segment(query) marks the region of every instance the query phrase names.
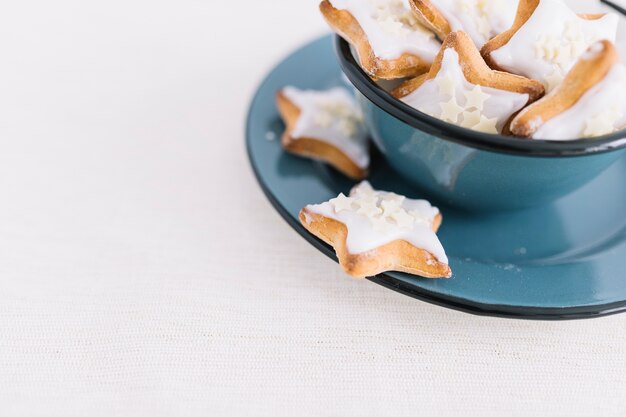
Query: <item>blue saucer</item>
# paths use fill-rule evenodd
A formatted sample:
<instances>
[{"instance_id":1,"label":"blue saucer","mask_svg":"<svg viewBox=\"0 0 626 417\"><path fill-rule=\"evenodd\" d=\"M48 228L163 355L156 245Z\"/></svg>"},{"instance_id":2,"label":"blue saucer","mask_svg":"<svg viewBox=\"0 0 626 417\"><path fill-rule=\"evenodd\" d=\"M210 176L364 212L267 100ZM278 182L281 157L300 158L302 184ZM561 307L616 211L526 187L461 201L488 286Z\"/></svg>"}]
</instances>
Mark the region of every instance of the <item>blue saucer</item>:
<instances>
[{"instance_id":1,"label":"blue saucer","mask_svg":"<svg viewBox=\"0 0 626 417\"><path fill-rule=\"evenodd\" d=\"M438 235L447 251L454 274L451 279L430 280L393 272L370 278L374 282L418 299L470 313L515 318L540 319L572 319L596 317L626 311L626 159L621 159L590 184L551 205L524 211L492 213L469 213L439 205L445 219ZM276 90L288 84L303 88L323 89L344 84L332 47L331 36L310 43L289 56L273 70L260 87L250 107L247 125L247 147L250 160L261 187L279 213L293 228L315 247L331 258L336 259L332 248L310 235L297 221L298 211L307 204L322 202L350 189L353 183L325 165L284 153L279 142L284 128L274 104ZM376 188L393 191L414 198L432 198L417 191L393 172L381 157L375 154L369 180Z\"/></svg>"}]
</instances>

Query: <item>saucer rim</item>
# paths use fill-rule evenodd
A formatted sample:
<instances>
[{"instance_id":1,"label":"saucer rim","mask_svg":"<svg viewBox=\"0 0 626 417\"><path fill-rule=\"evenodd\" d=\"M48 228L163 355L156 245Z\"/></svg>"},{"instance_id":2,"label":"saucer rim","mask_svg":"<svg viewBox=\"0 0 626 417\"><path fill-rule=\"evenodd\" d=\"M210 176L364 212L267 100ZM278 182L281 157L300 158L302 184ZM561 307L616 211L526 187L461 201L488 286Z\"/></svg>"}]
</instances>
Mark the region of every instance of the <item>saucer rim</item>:
<instances>
[{"instance_id":1,"label":"saucer rim","mask_svg":"<svg viewBox=\"0 0 626 417\"><path fill-rule=\"evenodd\" d=\"M626 312L626 300L600 304L591 304L568 307L538 307L507 305L476 302L466 298L443 295L418 287L411 286L387 273L367 278L367 280L402 294L431 304L474 315L513 319L557 321L586 319L603 317ZM331 247L309 233L287 210L278 200L271 191L269 186L264 180L260 169L257 165L252 147L253 135L251 121L255 109L265 86L270 82L271 76L290 56L306 47L331 37L325 35L304 43L279 60L265 75L255 90L247 110L245 136L247 157L257 182L272 206L285 221L301 236L314 247L337 263L336 255Z\"/></svg>"},{"instance_id":2,"label":"saucer rim","mask_svg":"<svg viewBox=\"0 0 626 417\"><path fill-rule=\"evenodd\" d=\"M431 304L474 315L513 319L552 321L576 320L603 317L626 312L626 301L603 304L569 307L531 307L481 303L460 297L446 296L429 291L422 288L408 285L404 282L386 273L365 279L402 294ZM308 232L280 203L274 196L264 182L252 156L247 132L246 147L249 161L258 184L271 205L286 222L303 238L322 253L337 263L338 261L332 248Z\"/></svg>"}]
</instances>

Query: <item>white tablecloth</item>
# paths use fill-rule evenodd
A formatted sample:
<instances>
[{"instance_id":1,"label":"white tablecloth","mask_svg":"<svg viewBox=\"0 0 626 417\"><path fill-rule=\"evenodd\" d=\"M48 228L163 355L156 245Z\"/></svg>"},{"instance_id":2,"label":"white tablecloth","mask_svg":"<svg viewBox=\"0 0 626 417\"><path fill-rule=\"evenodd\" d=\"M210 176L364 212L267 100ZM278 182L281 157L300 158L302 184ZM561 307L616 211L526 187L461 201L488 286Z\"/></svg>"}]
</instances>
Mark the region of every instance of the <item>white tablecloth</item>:
<instances>
[{"instance_id":1,"label":"white tablecloth","mask_svg":"<svg viewBox=\"0 0 626 417\"><path fill-rule=\"evenodd\" d=\"M346 278L335 265L291 230L271 208L252 175L244 150L244 116L252 93L266 72L288 51L327 30L312 2L110 0L105 2L24 0L3 3L0 19L0 416L316 416L403 416L407 415L522 416L623 416L626 409L626 315L576 322L528 322L476 317L425 304L370 283Z\"/></svg>"}]
</instances>

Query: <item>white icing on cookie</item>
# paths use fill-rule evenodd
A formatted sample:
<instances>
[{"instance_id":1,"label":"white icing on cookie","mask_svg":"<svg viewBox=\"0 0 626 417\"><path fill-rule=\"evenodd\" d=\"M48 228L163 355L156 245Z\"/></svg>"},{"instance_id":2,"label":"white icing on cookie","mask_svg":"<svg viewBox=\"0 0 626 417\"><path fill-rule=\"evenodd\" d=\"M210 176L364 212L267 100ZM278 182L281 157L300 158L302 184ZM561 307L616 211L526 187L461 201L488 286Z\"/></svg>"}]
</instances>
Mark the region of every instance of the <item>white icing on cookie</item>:
<instances>
[{"instance_id":1,"label":"white icing on cookie","mask_svg":"<svg viewBox=\"0 0 626 417\"><path fill-rule=\"evenodd\" d=\"M438 209L425 200L414 200L392 193L374 190L367 181L363 181L352 189L348 197L342 194L336 198L324 203L316 205L308 205L306 208L309 212L333 219L344 224L348 229L347 242L347 250L352 254L361 254L397 240L404 240L416 247L428 251L442 263L447 264L448 259L440 242L432 228L433 221L439 213Z\"/></svg>"},{"instance_id":2,"label":"white icing on cookie","mask_svg":"<svg viewBox=\"0 0 626 417\"><path fill-rule=\"evenodd\" d=\"M440 46L433 33L419 24L409 7L407 0L330 0L331 4L337 9L348 11L359 23L366 35L375 55L382 59L396 59L405 53L414 55L431 64L439 50Z\"/></svg>"},{"instance_id":3,"label":"white icing on cookie","mask_svg":"<svg viewBox=\"0 0 626 417\"><path fill-rule=\"evenodd\" d=\"M360 168L365 170L369 165L370 160L368 136L367 131L363 123L363 117L354 99L345 89L337 87L326 91L302 90L289 86L282 90L283 94L300 109L300 115L291 135L294 140L301 138L314 138L328 143L338 148Z\"/></svg>"},{"instance_id":4,"label":"white icing on cookie","mask_svg":"<svg viewBox=\"0 0 626 417\"><path fill-rule=\"evenodd\" d=\"M516 15L518 0L430 0L433 5L438 9L448 22L453 32L461 30L466 32L471 38L479 49L490 39L499 34L507 30L513 25Z\"/></svg>"},{"instance_id":5,"label":"white icing on cookie","mask_svg":"<svg viewBox=\"0 0 626 417\"><path fill-rule=\"evenodd\" d=\"M529 19L505 45L491 53L491 58L502 68L510 72L521 75L541 81L549 91L560 83L578 59L592 43L604 39L614 42L617 34L618 16L612 13L596 20L583 19L576 14L561 0L541 0L533 14Z\"/></svg>"},{"instance_id":6,"label":"white icing on cookie","mask_svg":"<svg viewBox=\"0 0 626 417\"><path fill-rule=\"evenodd\" d=\"M527 94L521 94L473 84L466 80L460 65L458 53L450 47L444 53L440 70L435 78L427 81L414 91L401 99L405 103L431 116L471 129L487 133L499 133L511 116L525 106L530 98Z\"/></svg>"},{"instance_id":7,"label":"white icing on cookie","mask_svg":"<svg viewBox=\"0 0 626 417\"><path fill-rule=\"evenodd\" d=\"M566 111L548 121L541 126L533 136L534 139L557 140L564 140L605 135L626 128L626 67L622 64L615 64L605 78L584 94L576 104Z\"/></svg>"}]
</instances>

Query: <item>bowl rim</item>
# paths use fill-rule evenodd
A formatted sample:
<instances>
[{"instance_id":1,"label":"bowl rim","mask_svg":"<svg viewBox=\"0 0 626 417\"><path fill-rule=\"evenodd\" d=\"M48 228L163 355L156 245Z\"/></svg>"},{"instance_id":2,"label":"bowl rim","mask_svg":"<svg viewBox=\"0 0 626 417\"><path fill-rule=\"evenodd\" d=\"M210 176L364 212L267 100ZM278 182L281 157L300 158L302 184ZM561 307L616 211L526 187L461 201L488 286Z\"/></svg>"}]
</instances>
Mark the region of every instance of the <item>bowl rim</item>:
<instances>
[{"instance_id":1,"label":"bowl rim","mask_svg":"<svg viewBox=\"0 0 626 417\"><path fill-rule=\"evenodd\" d=\"M371 79L358 63L353 53L350 44L338 35L335 35L335 48L341 69L357 90L370 101L385 112L405 123L419 130L445 140L473 148L514 155L540 157L562 157L585 156L620 150L626 147L626 129L611 134L592 138L557 141L518 138L514 137L484 133L464 128L441 120L421 112L397 99ZM608 2L602 1L606 4L613 7L620 13L626 16L626 11Z\"/></svg>"}]
</instances>

